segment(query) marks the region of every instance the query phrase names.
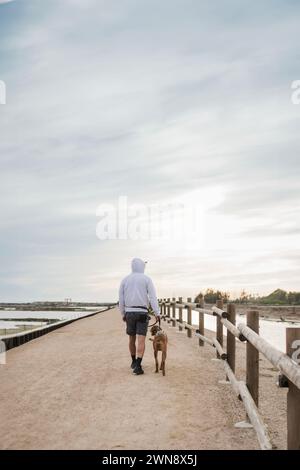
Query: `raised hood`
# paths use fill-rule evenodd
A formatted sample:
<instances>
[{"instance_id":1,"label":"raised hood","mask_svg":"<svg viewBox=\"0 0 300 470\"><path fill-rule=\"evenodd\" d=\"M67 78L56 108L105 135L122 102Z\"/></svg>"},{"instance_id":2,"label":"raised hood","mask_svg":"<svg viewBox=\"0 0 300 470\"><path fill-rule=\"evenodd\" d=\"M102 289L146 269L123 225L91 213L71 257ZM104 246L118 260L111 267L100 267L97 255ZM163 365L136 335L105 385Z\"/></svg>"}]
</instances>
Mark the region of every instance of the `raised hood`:
<instances>
[{"instance_id":1,"label":"raised hood","mask_svg":"<svg viewBox=\"0 0 300 470\"><path fill-rule=\"evenodd\" d=\"M144 273L145 267L145 262L142 260L138 258L134 258L132 261L131 265L132 269L132 272L139 273Z\"/></svg>"}]
</instances>

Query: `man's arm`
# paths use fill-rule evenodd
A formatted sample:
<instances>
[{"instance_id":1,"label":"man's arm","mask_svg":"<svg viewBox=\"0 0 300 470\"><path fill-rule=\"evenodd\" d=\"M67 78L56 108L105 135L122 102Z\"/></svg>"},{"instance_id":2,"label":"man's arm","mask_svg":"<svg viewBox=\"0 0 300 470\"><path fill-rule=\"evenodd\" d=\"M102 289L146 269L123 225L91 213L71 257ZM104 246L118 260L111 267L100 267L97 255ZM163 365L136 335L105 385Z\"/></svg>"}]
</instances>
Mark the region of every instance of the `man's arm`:
<instances>
[{"instance_id":1,"label":"man's arm","mask_svg":"<svg viewBox=\"0 0 300 470\"><path fill-rule=\"evenodd\" d=\"M123 280L120 285L119 292L119 306L120 312L124 319L125 313L125 308L124 291L124 285Z\"/></svg>"},{"instance_id":2,"label":"man's arm","mask_svg":"<svg viewBox=\"0 0 300 470\"><path fill-rule=\"evenodd\" d=\"M151 279L149 277L148 282L148 293L150 304L156 316L160 316L160 309L159 307L155 289L154 285Z\"/></svg>"}]
</instances>

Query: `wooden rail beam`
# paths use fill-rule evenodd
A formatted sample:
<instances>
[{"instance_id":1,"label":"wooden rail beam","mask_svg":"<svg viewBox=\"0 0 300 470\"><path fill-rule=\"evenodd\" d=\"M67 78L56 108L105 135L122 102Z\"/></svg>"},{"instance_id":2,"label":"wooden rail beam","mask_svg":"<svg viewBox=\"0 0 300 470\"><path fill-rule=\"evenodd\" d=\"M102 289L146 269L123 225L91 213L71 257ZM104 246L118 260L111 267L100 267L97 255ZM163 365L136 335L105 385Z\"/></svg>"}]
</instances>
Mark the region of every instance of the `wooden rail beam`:
<instances>
[{"instance_id":1,"label":"wooden rail beam","mask_svg":"<svg viewBox=\"0 0 300 470\"><path fill-rule=\"evenodd\" d=\"M232 386L234 391L239 399L241 400L239 385L239 383L237 379L234 374L234 372L230 366L230 365L227 357L227 360L222 361L222 363L226 373L226 375Z\"/></svg>"},{"instance_id":2,"label":"wooden rail beam","mask_svg":"<svg viewBox=\"0 0 300 470\"><path fill-rule=\"evenodd\" d=\"M245 406L246 411L251 423L253 426L256 432L260 446L262 450L272 450L272 446L268 432L264 423L259 413L255 403L248 389L248 388L244 382L239 382L239 389L241 398Z\"/></svg>"},{"instance_id":3,"label":"wooden rail beam","mask_svg":"<svg viewBox=\"0 0 300 470\"><path fill-rule=\"evenodd\" d=\"M217 339L213 339L213 342L216 348L218 355L219 358L223 360L227 359L227 355L224 351L223 349L223 345L221 345Z\"/></svg>"},{"instance_id":4,"label":"wooden rail beam","mask_svg":"<svg viewBox=\"0 0 300 470\"><path fill-rule=\"evenodd\" d=\"M201 339L204 343L208 343L209 344L213 347L215 347L214 341L211 339L201 334L198 329L195 331L195 335Z\"/></svg>"},{"instance_id":5,"label":"wooden rail beam","mask_svg":"<svg viewBox=\"0 0 300 470\"><path fill-rule=\"evenodd\" d=\"M180 300L176 302L176 306L177 308L188 309L188 307L191 307L192 310L195 311L206 314L215 316L216 315L213 311L212 309L208 309L202 308L201 303L184 302L182 301L182 297L179 297ZM224 312L223 313L226 317L226 312Z\"/></svg>"},{"instance_id":6,"label":"wooden rail beam","mask_svg":"<svg viewBox=\"0 0 300 470\"><path fill-rule=\"evenodd\" d=\"M219 355L222 360L226 360L227 359L227 355L224 351L220 344L217 340L213 338L211 339L199 333L199 330L192 327L190 328L195 330L195 332L196 336L200 338L202 341L207 343L214 347L218 351ZM189 328L191 327L187 326L185 327L191 329Z\"/></svg>"},{"instance_id":7,"label":"wooden rail beam","mask_svg":"<svg viewBox=\"0 0 300 470\"><path fill-rule=\"evenodd\" d=\"M212 309L200 308L199 305L200 305L198 302L197 307L192 307L192 310L195 311L206 314L213 316L215 316L214 311L213 313Z\"/></svg>"},{"instance_id":8,"label":"wooden rail beam","mask_svg":"<svg viewBox=\"0 0 300 470\"><path fill-rule=\"evenodd\" d=\"M245 342L246 340L238 329L231 321L227 319L221 318L221 322L231 334L237 338L242 342ZM234 305L233 303L232 305Z\"/></svg>"},{"instance_id":9,"label":"wooden rail beam","mask_svg":"<svg viewBox=\"0 0 300 470\"><path fill-rule=\"evenodd\" d=\"M222 318L226 318L228 317L228 313L223 310L223 300L219 300L218 299L217 304L222 305L222 308L221 308L217 306L213 306L211 310L212 310L214 316L218 316Z\"/></svg>"}]
</instances>

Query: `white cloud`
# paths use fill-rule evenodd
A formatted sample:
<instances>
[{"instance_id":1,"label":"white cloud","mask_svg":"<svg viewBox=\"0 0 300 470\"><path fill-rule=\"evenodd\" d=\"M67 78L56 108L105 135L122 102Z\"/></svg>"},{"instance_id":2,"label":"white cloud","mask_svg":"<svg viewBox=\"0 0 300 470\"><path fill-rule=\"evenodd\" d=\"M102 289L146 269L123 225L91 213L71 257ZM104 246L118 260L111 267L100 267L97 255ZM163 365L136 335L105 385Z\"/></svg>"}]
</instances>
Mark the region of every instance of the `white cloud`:
<instances>
[{"instance_id":1,"label":"white cloud","mask_svg":"<svg viewBox=\"0 0 300 470\"><path fill-rule=\"evenodd\" d=\"M2 267L4 283L1 292L2 297L43 297L115 298L118 279L128 271L130 257L140 254L149 259L149 269L154 276L161 295L182 294L191 295L201 287L213 286L235 291L242 287L257 291L275 288L290 283L290 289L296 288L300 275L291 260L291 252L298 252L296 236L299 226L297 169L299 108L290 103L290 83L295 77L295 60L299 21L287 2L281 14L275 11L270 19L268 3L264 1L257 12L251 1L244 14L235 12L236 2L226 1L218 14L204 2L188 2L183 11L181 1L152 2L147 6L134 1L114 2L60 0L46 3L22 3L22 19L17 31L6 21L5 39L1 41L2 69L9 93L9 104L0 110L1 188L6 197L1 200L1 239L4 260ZM182 244L121 241L102 243L96 238L96 207L103 202L115 203L119 195L127 195L131 202L153 203L189 197L195 201L210 188L222 195L217 206L207 208L201 241ZM13 278L17 288L13 292Z\"/></svg>"}]
</instances>

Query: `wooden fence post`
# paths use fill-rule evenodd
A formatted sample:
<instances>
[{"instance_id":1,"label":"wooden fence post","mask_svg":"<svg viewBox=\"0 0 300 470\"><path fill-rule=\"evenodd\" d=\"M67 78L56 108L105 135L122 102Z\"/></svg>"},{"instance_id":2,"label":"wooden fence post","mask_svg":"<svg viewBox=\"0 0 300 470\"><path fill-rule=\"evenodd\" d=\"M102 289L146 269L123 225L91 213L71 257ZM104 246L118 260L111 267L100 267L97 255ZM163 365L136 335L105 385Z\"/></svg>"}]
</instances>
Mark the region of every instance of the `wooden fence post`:
<instances>
[{"instance_id":1,"label":"wooden fence post","mask_svg":"<svg viewBox=\"0 0 300 470\"><path fill-rule=\"evenodd\" d=\"M200 312L199 313L199 333L204 336L204 313ZM202 297L199 302L200 308L204 308L204 297ZM204 346L204 341L200 339L199 340L199 346Z\"/></svg>"},{"instance_id":2,"label":"wooden fence post","mask_svg":"<svg viewBox=\"0 0 300 470\"><path fill-rule=\"evenodd\" d=\"M179 322L182 323L182 307L179 307ZM182 303L182 297L179 297L179 303ZM179 331L182 331L182 327L179 323Z\"/></svg>"},{"instance_id":3,"label":"wooden fence post","mask_svg":"<svg viewBox=\"0 0 300 470\"><path fill-rule=\"evenodd\" d=\"M172 326L175 327L176 325L176 298L173 297L172 300L173 304L172 305Z\"/></svg>"},{"instance_id":4,"label":"wooden fence post","mask_svg":"<svg viewBox=\"0 0 300 470\"><path fill-rule=\"evenodd\" d=\"M168 320L167 320L169 324L170 320L170 305L168 305L167 308L167 314ZM169 299L168 297L167 302L170 303L170 298Z\"/></svg>"},{"instance_id":5,"label":"wooden fence post","mask_svg":"<svg viewBox=\"0 0 300 470\"><path fill-rule=\"evenodd\" d=\"M259 396L259 352L248 340L246 347L246 383L252 397L257 407L258 406ZM247 326L259 335L259 311L248 311L247 314Z\"/></svg>"},{"instance_id":6,"label":"wooden fence post","mask_svg":"<svg viewBox=\"0 0 300 470\"><path fill-rule=\"evenodd\" d=\"M300 450L300 389L296 385L289 381L289 390L287 396L287 446L288 450ZM286 352L288 356L292 358L293 354L296 355L294 359L299 365L300 357L300 328L294 328L286 328Z\"/></svg>"},{"instance_id":7,"label":"wooden fence post","mask_svg":"<svg viewBox=\"0 0 300 470\"><path fill-rule=\"evenodd\" d=\"M233 372L234 374L235 372L235 368L236 346L236 340L234 335L228 330L227 331L227 360L229 365ZM228 320L234 325L236 325L236 308L235 304L228 304L227 307Z\"/></svg>"},{"instance_id":8,"label":"wooden fence post","mask_svg":"<svg viewBox=\"0 0 300 470\"><path fill-rule=\"evenodd\" d=\"M216 338L217 340L223 348L223 325L221 321L221 319L219 315L217 315L216 334ZM222 309L223 309L223 299L219 299L216 303L217 308ZM217 358L221 358L217 350L217 352Z\"/></svg>"},{"instance_id":9,"label":"wooden fence post","mask_svg":"<svg viewBox=\"0 0 300 470\"><path fill-rule=\"evenodd\" d=\"M191 325L192 323L192 309L189 305L187 311L187 324ZM192 331L189 329L187 329L187 337L191 338L192 336ZM193 300L190 298L191 297L187 298L187 302L189 303Z\"/></svg>"}]
</instances>

